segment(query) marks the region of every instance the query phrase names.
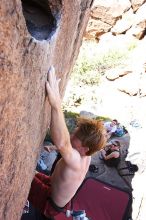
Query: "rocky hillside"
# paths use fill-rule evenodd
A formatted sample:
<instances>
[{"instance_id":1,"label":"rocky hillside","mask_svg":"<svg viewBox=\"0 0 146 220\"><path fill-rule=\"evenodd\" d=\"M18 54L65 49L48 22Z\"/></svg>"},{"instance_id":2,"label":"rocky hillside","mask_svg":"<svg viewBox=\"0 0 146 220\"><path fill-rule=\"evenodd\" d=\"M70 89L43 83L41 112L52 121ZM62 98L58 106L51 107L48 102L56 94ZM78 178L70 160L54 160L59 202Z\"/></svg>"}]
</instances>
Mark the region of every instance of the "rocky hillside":
<instances>
[{"instance_id":1,"label":"rocky hillside","mask_svg":"<svg viewBox=\"0 0 146 220\"><path fill-rule=\"evenodd\" d=\"M76 112L88 117L102 116L114 119L115 117L120 122L125 125L130 135L130 143L128 147L128 155L126 159L138 165L139 171L135 175L132 181L133 195L133 220L145 220L145 214L146 192L144 183L146 176L146 164L145 160L146 156L145 138L146 124L146 119L145 115L146 109L146 94L143 92L140 93L140 84L138 83L141 79L141 70L136 73L134 78L131 72L124 75L125 70L117 67L112 77L113 70L108 70L108 74L102 77L102 82L97 85L90 85L79 83L75 85L72 77L68 84L66 92L64 97L63 108L68 111ZM111 71L110 76L113 78L109 80L109 71ZM143 71L143 75L145 78L145 71ZM117 182L117 179L113 180Z\"/></svg>"},{"instance_id":2,"label":"rocky hillside","mask_svg":"<svg viewBox=\"0 0 146 220\"><path fill-rule=\"evenodd\" d=\"M77 65L87 72L75 83L74 79L74 75L70 78L64 98L63 107L65 110L75 112L86 115L89 117L100 116L114 118L118 119L121 123L125 125L129 132L130 136L130 141L127 159L138 165L139 169L132 181L133 193L133 220L145 220L146 212L145 214L146 192L144 183L146 176L146 164L145 160L146 156L145 138L146 124L146 119L145 115L146 111L146 59L145 55L146 47L146 39L145 35L146 25L146 2L141 0L107 1L94 0L91 16L85 34L85 40L82 46L78 60ZM104 53L107 59L109 51L116 49L116 51L124 51L128 46L130 53L117 65L115 67L109 66L106 58L104 68L99 68L99 57ZM86 57L88 60L92 59L93 50L98 56L94 59L95 63L90 71L86 71L87 67L87 63L83 62L86 66L79 65L79 61L82 60L81 57L86 58L85 52L90 55ZM87 51L83 48L85 44L87 44L89 40L95 40L94 46ZM100 74L100 81L97 80L97 76L99 77Z\"/></svg>"},{"instance_id":3,"label":"rocky hillside","mask_svg":"<svg viewBox=\"0 0 146 220\"><path fill-rule=\"evenodd\" d=\"M93 5L92 8L91 17L86 30L85 34L85 38L90 39L95 39L98 41L102 40L108 36L112 36L110 35L116 36L121 34L125 34L128 36L132 36L138 39L142 39L145 36L146 32L146 5L145 0L124 0L120 1L116 0L107 1L99 0L95 0Z\"/></svg>"}]
</instances>

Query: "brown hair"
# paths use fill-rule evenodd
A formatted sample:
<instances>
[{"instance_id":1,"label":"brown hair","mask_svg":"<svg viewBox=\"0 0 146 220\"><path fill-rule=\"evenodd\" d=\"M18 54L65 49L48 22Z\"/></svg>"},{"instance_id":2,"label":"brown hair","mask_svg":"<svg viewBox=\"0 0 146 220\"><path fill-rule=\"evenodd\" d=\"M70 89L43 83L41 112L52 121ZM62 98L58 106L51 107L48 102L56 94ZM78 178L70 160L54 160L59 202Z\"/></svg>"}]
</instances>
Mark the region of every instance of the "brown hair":
<instances>
[{"instance_id":1,"label":"brown hair","mask_svg":"<svg viewBox=\"0 0 146 220\"><path fill-rule=\"evenodd\" d=\"M106 131L104 126L103 121L99 120L83 118L79 118L77 122L78 128L75 134L75 136L81 140L84 147L88 147L89 149L86 153L86 155L90 156L91 155L98 151L105 146L107 140L106 135Z\"/></svg>"},{"instance_id":2,"label":"brown hair","mask_svg":"<svg viewBox=\"0 0 146 220\"><path fill-rule=\"evenodd\" d=\"M111 141L111 145L112 145L116 146L120 148L121 146L120 142L116 140L112 140L114 141Z\"/></svg>"},{"instance_id":3,"label":"brown hair","mask_svg":"<svg viewBox=\"0 0 146 220\"><path fill-rule=\"evenodd\" d=\"M117 124L118 124L118 120L114 119L111 121L113 121Z\"/></svg>"}]
</instances>

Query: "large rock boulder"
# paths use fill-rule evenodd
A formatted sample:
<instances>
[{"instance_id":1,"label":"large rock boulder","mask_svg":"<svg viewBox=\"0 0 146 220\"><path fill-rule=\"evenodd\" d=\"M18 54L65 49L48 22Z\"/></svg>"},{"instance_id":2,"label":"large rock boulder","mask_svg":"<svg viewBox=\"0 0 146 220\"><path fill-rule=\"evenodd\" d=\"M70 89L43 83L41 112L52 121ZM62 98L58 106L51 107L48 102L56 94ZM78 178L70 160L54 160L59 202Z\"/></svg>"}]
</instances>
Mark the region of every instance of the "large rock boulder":
<instances>
[{"instance_id":1,"label":"large rock boulder","mask_svg":"<svg viewBox=\"0 0 146 220\"><path fill-rule=\"evenodd\" d=\"M87 39L94 39L98 42L101 42L100 41L106 33L110 33L113 35L111 36L122 35L133 36L138 39L140 40L144 38L146 33L145 28L146 30L146 0L125 0L121 1L115 0L107 1L99 0L95 0L92 8L88 25L86 30L84 36Z\"/></svg>"},{"instance_id":2,"label":"large rock boulder","mask_svg":"<svg viewBox=\"0 0 146 220\"><path fill-rule=\"evenodd\" d=\"M47 71L50 65L54 65L58 76L62 78L60 86L61 95L63 96L70 71L77 57L82 38L88 19L92 0L81 0L77 1L57 0L52 1L50 0L21 0L12 1L2 0L0 10L0 34L1 32L0 45L1 50L0 57L0 110L1 114L0 121L0 163L1 167L0 180L0 220L16 220L20 219L23 207L27 198L36 165L37 158L40 152L40 147L46 134L46 131L49 125L50 115L50 108L45 95L45 83L47 76Z\"/></svg>"},{"instance_id":3,"label":"large rock boulder","mask_svg":"<svg viewBox=\"0 0 146 220\"><path fill-rule=\"evenodd\" d=\"M91 12L91 17L93 17L103 21L104 22L111 25L114 25L119 18L120 20L120 18L124 12L128 10L131 6L131 4L129 0L124 0L121 2L117 0L106 1L100 0L95 0L93 6L93 8Z\"/></svg>"},{"instance_id":4,"label":"large rock boulder","mask_svg":"<svg viewBox=\"0 0 146 220\"><path fill-rule=\"evenodd\" d=\"M118 20L122 18L123 13L129 10L131 6L131 4L129 0L124 0L121 2L117 0L106 1L100 0L95 0L91 11L91 17L88 24L84 37L88 39L92 39L93 38L97 40L98 40L98 37L105 33L109 32L114 25L115 25Z\"/></svg>"},{"instance_id":5,"label":"large rock boulder","mask_svg":"<svg viewBox=\"0 0 146 220\"><path fill-rule=\"evenodd\" d=\"M142 4L146 2L146 0L131 0L132 7L134 12L139 9L139 8Z\"/></svg>"}]
</instances>

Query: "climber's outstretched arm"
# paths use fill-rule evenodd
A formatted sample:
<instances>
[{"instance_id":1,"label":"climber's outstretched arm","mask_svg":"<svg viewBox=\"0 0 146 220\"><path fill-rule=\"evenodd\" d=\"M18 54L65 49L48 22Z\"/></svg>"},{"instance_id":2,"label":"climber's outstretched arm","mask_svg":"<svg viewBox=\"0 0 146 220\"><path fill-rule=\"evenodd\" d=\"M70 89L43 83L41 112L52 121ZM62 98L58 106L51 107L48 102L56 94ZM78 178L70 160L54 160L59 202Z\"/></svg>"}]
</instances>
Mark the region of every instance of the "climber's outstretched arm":
<instances>
[{"instance_id":1,"label":"climber's outstretched arm","mask_svg":"<svg viewBox=\"0 0 146 220\"><path fill-rule=\"evenodd\" d=\"M72 152L72 147L70 141L70 136L65 122L64 115L61 108L61 100L59 90L59 85L60 79L57 79L55 74L55 70L54 67L50 67L49 71L48 72L48 79L46 83L46 88L49 102L51 106L51 122L50 127L51 137L55 146L60 152L63 158L66 159Z\"/></svg>"}]
</instances>

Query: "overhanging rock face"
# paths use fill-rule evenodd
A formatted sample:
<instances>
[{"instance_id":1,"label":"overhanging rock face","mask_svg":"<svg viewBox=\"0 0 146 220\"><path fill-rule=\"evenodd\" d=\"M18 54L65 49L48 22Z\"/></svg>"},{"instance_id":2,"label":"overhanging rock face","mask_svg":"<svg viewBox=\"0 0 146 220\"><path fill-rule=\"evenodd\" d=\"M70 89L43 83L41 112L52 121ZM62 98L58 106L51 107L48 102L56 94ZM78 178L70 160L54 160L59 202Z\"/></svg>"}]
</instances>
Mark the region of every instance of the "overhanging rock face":
<instances>
[{"instance_id":1,"label":"overhanging rock face","mask_svg":"<svg viewBox=\"0 0 146 220\"><path fill-rule=\"evenodd\" d=\"M50 108L45 95L45 83L47 76L47 71L50 65L54 65L58 76L62 78L60 87L61 95L63 96L70 71L77 57L82 38L88 19L92 0L74 0L70 1L66 0L18 0L12 1L2 0L0 10L0 95L0 165L1 169L0 176L0 220L20 220L23 207L28 194L32 178L33 178L37 159L40 151L40 146L44 139L50 118Z\"/></svg>"}]
</instances>

